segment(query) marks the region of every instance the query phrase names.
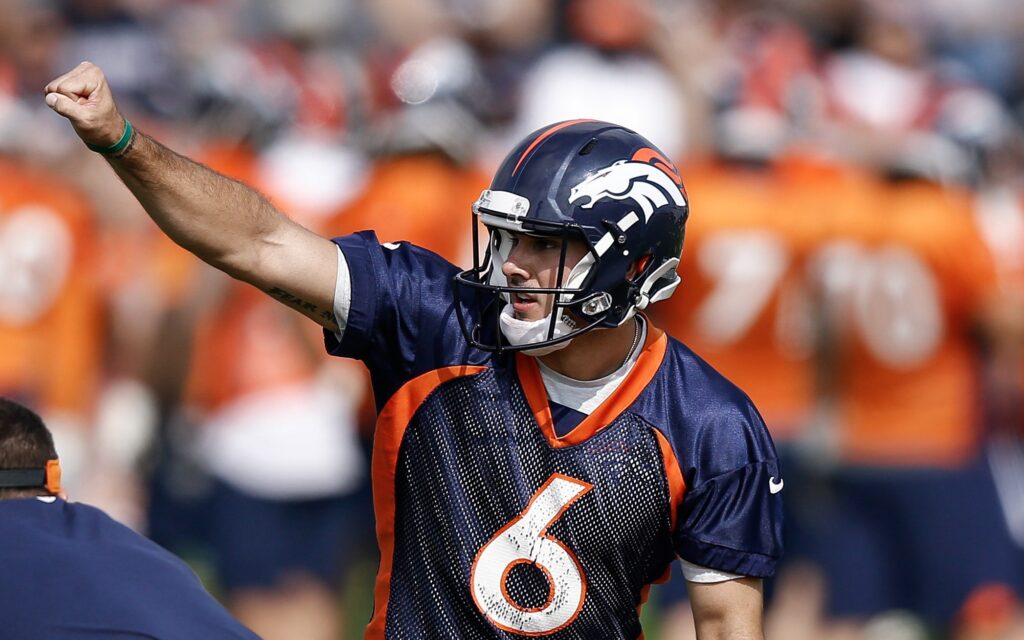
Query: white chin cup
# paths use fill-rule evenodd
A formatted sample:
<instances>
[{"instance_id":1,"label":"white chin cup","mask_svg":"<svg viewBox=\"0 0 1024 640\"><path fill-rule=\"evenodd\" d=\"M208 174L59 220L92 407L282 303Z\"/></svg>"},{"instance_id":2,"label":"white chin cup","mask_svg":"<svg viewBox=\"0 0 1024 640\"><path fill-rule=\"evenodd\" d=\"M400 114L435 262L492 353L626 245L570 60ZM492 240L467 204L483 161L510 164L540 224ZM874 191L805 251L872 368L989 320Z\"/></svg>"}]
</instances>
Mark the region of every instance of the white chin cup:
<instances>
[{"instance_id":1,"label":"white chin cup","mask_svg":"<svg viewBox=\"0 0 1024 640\"><path fill-rule=\"evenodd\" d=\"M521 320L514 317L514 312L512 304L507 304L503 309L500 316L500 325L502 333L512 346L518 346L538 343L546 341L551 319L550 314L541 319L533 321ZM522 351L527 355L538 357L557 351L568 346L573 340L567 340L557 344ZM553 339L568 335L573 329L560 316L555 325Z\"/></svg>"}]
</instances>

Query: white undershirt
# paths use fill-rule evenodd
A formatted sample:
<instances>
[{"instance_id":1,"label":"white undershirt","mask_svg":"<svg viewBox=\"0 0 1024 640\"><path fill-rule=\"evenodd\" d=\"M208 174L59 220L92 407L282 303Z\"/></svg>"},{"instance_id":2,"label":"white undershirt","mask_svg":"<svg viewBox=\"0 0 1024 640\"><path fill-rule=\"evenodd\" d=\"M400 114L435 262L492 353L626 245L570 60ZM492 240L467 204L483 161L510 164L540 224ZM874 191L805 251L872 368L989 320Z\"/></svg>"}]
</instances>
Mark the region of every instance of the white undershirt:
<instances>
[{"instance_id":1,"label":"white undershirt","mask_svg":"<svg viewBox=\"0 0 1024 640\"><path fill-rule=\"evenodd\" d=\"M347 262L340 247L338 247L338 258L336 286L334 300L334 315L339 328L335 335L340 344L346 327L351 305L351 278Z\"/></svg>"},{"instance_id":2,"label":"white undershirt","mask_svg":"<svg viewBox=\"0 0 1024 640\"><path fill-rule=\"evenodd\" d=\"M640 325L640 335L634 348L619 368L604 377L593 380L578 380L565 376L551 369L538 359L539 370L551 401L584 414L589 415L614 392L626 377L637 361L646 338L647 330L646 322L640 316L636 316Z\"/></svg>"},{"instance_id":3,"label":"white undershirt","mask_svg":"<svg viewBox=\"0 0 1024 640\"><path fill-rule=\"evenodd\" d=\"M589 381L576 380L555 372L538 360L541 375L550 400L564 406L589 415L618 388L638 360L647 336L647 322L640 316L636 316L641 326L639 339L629 356L618 369L604 377ZM334 304L334 310L339 329L336 336L340 343L351 306L351 282L349 269L344 255L339 246L337 277ZM683 575L687 581L698 583L717 583L744 577L708 568L681 559Z\"/></svg>"}]
</instances>

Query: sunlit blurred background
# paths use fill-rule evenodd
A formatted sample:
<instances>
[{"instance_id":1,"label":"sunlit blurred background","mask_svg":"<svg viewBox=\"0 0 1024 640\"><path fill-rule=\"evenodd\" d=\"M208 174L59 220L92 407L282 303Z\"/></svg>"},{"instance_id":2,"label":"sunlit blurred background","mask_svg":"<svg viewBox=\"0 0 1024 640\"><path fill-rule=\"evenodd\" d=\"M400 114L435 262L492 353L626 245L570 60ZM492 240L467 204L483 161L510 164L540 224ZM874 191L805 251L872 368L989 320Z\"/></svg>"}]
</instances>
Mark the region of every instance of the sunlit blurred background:
<instances>
[{"instance_id":1,"label":"sunlit blurred background","mask_svg":"<svg viewBox=\"0 0 1024 640\"><path fill-rule=\"evenodd\" d=\"M373 228L382 240L413 240L462 265L471 257L470 206L504 153L524 134L553 121L584 117L615 121L644 134L677 162L692 200L679 291L652 316L747 391L765 416L784 462L788 552L778 577L768 584L768 640L1023 639L1021 598L1024 581L1024 136L1024 4L1008 0L0 0L0 392L39 410L55 432L72 498L93 503L187 559L234 614L269 640L358 638L371 610L376 556L366 470L375 410L361 365L327 358L314 325L202 264L166 240L108 169L42 101L42 86L84 59L102 66L126 116L165 144L260 190L291 216L326 236ZM643 612L647 639L694 637L684 590L677 578L654 590Z\"/></svg>"}]
</instances>

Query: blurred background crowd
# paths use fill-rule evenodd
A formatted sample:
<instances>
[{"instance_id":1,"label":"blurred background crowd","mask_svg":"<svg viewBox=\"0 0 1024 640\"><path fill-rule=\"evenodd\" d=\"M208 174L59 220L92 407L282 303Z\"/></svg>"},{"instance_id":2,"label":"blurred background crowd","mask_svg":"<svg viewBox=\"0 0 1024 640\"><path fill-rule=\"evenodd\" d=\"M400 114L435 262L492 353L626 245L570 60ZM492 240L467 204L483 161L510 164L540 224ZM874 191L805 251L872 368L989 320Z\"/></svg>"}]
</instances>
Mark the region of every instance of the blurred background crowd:
<instances>
[{"instance_id":1,"label":"blurred background crowd","mask_svg":"<svg viewBox=\"0 0 1024 640\"><path fill-rule=\"evenodd\" d=\"M372 392L360 365L326 357L315 325L188 256L164 238L99 157L87 151L42 101L42 86L84 59L102 66L124 112L139 127L174 149L260 190L291 216L327 236L374 228L382 241L413 240L464 266L472 254L470 207L503 154L524 134L553 121L585 117L619 122L645 135L677 162L692 201L679 290L653 317L747 391L764 415L784 461L788 558L768 590L768 640L957 638L973 640L1024 639L1024 135L1024 6L1009 0L0 0L0 393L37 409L55 432L72 498L93 502L187 559L241 620L268 639L356 638L368 617L376 561L367 471L374 416ZM654 591L645 611L647 638L670 640L694 635L678 576Z\"/></svg>"}]
</instances>

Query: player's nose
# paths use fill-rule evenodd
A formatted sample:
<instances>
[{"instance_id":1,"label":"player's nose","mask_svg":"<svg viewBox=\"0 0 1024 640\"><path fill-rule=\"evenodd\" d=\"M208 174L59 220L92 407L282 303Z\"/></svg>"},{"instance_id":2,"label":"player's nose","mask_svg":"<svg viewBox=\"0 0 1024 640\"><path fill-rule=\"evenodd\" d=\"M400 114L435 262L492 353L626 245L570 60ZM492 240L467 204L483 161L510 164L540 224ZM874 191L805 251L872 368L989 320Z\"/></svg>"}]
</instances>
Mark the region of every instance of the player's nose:
<instances>
[{"instance_id":1,"label":"player's nose","mask_svg":"<svg viewBox=\"0 0 1024 640\"><path fill-rule=\"evenodd\" d=\"M512 248L502 265L502 272L510 283L526 281L529 277L529 272L526 265L526 257L522 251L520 244Z\"/></svg>"}]
</instances>

